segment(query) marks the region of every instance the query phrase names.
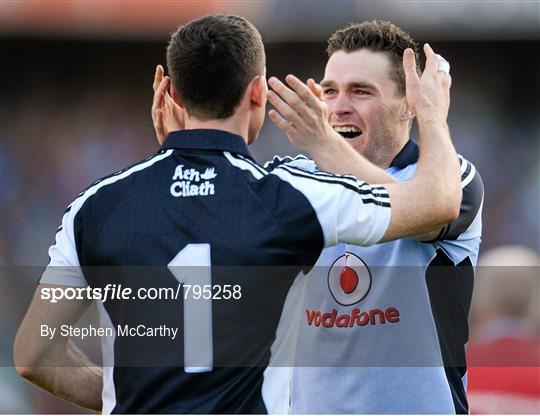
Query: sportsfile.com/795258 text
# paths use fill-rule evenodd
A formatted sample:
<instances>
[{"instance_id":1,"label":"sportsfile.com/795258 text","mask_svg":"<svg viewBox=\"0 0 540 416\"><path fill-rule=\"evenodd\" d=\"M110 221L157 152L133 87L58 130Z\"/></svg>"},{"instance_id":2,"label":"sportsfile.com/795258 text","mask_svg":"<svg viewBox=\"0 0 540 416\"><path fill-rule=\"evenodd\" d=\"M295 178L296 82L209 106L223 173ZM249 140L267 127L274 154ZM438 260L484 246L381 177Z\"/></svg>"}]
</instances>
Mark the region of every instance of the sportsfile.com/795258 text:
<instances>
[{"instance_id":1,"label":"sportsfile.com/795258 text","mask_svg":"<svg viewBox=\"0 0 540 416\"><path fill-rule=\"evenodd\" d=\"M242 298L242 289L241 285L236 285L226 284L220 285L216 284L212 285L207 284L203 285L179 284L175 287L143 288L134 289L129 287L124 287L120 284L108 284L103 287L45 287L41 288L41 299L54 303L63 300L98 300L104 303L109 300L178 300L182 295L184 299L192 298L196 300L238 300Z\"/></svg>"}]
</instances>

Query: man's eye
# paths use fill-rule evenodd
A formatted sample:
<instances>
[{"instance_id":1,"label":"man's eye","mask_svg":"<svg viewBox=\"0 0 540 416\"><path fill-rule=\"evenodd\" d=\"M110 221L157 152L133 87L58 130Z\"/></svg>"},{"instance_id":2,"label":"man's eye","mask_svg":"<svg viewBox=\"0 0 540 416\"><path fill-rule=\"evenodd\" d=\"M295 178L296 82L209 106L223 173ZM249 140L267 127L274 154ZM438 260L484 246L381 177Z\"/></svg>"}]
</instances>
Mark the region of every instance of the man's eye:
<instances>
[{"instance_id":1,"label":"man's eye","mask_svg":"<svg viewBox=\"0 0 540 416\"><path fill-rule=\"evenodd\" d=\"M370 94L369 91L363 90L355 90L352 92L356 95L368 95Z\"/></svg>"},{"instance_id":2,"label":"man's eye","mask_svg":"<svg viewBox=\"0 0 540 416\"><path fill-rule=\"evenodd\" d=\"M327 89L323 90L323 92L325 95L333 95L337 92L333 89Z\"/></svg>"}]
</instances>

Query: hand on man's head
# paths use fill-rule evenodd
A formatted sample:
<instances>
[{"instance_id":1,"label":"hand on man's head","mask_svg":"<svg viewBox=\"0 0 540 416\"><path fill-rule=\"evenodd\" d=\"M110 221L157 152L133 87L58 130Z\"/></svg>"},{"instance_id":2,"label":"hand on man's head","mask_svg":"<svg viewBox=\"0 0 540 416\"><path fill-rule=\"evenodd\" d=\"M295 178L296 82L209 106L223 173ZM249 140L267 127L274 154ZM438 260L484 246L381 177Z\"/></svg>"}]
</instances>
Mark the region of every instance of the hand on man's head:
<instances>
[{"instance_id":1,"label":"hand on man's head","mask_svg":"<svg viewBox=\"0 0 540 416\"><path fill-rule=\"evenodd\" d=\"M156 135L159 145L163 144L169 132L174 131L183 130L185 126L185 120L186 114L185 110L176 103L168 91L170 84L170 78L164 75L164 69L160 64L156 68L153 85L154 94L151 114Z\"/></svg>"}]
</instances>

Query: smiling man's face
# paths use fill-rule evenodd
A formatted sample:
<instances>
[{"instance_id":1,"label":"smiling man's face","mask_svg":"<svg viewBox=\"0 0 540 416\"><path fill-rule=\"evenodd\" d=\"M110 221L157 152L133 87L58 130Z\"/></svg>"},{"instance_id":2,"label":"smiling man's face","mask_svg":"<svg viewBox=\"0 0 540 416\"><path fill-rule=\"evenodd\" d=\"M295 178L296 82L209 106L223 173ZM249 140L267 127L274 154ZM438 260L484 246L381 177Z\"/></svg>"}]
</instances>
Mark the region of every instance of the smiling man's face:
<instances>
[{"instance_id":1,"label":"smiling man's face","mask_svg":"<svg viewBox=\"0 0 540 416\"><path fill-rule=\"evenodd\" d=\"M377 165L384 168L388 166L408 139L409 123L410 117L407 110L405 97L399 95L396 83L391 77L390 60L384 52L374 52L367 49L361 49L350 53L340 50L332 54L327 64L324 79L321 83L324 99L330 111L330 123L356 150Z\"/></svg>"}]
</instances>

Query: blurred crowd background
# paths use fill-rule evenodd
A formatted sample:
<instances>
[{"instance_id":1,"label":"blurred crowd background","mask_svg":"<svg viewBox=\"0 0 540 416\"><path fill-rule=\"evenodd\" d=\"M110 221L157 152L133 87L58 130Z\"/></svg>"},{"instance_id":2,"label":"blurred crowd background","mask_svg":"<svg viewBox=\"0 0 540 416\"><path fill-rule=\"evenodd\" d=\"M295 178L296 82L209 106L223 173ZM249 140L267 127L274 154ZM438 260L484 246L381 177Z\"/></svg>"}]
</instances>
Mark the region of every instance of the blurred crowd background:
<instances>
[{"instance_id":1,"label":"blurred crowd background","mask_svg":"<svg viewBox=\"0 0 540 416\"><path fill-rule=\"evenodd\" d=\"M0 373L0 413L72 413L80 410L51 397L24 382L7 365L18 320L27 307L43 266L48 262L47 252L66 206L91 182L148 156L158 148L151 122L152 80L156 64L163 63L168 36L180 23L212 11L227 11L248 17L261 31L266 44L268 75L322 78L326 61L325 40L333 31L349 22L377 18L391 20L412 34L419 42L429 41L433 48L450 61L453 84L449 123L458 152L474 163L484 179L485 191L481 264L499 267L498 277L484 277L478 274L471 318L471 339L479 340L475 354L504 338L516 338L518 345L501 345L512 351L528 351L536 362L540 361L538 338L540 323L538 256L540 248L540 124L538 118L540 99L540 7L538 2L503 1L491 2L392 2L244 1L230 2L22 1L2 1L0 46L2 51L0 109L0 208L1 218L0 249L0 341L2 354ZM539 392L518 390L519 380L540 379L538 368L527 364L523 374L506 374L499 368L470 380L472 408L476 412L540 413ZM283 134L268 121L251 152L260 163L277 154L296 154ZM5 277L9 268L35 266L35 273L22 273L14 288ZM501 388L477 380L510 379L511 396L501 396Z\"/></svg>"}]
</instances>

